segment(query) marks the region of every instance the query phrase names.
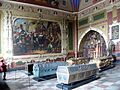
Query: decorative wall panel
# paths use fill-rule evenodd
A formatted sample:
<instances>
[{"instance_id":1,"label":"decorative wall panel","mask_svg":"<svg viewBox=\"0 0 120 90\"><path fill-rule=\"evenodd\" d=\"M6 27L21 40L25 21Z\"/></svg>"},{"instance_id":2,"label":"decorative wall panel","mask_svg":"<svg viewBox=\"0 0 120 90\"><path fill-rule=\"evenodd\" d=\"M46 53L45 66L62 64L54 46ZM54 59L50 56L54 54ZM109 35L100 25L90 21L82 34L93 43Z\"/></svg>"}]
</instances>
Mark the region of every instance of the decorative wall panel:
<instances>
[{"instance_id":1,"label":"decorative wall panel","mask_svg":"<svg viewBox=\"0 0 120 90\"><path fill-rule=\"evenodd\" d=\"M81 26L87 24L88 24L88 18L83 18L85 19L81 19L79 22L79 26Z\"/></svg>"},{"instance_id":2,"label":"decorative wall panel","mask_svg":"<svg viewBox=\"0 0 120 90\"><path fill-rule=\"evenodd\" d=\"M93 16L94 21L97 20L103 19L105 17L105 13L103 12L101 12Z\"/></svg>"}]
</instances>

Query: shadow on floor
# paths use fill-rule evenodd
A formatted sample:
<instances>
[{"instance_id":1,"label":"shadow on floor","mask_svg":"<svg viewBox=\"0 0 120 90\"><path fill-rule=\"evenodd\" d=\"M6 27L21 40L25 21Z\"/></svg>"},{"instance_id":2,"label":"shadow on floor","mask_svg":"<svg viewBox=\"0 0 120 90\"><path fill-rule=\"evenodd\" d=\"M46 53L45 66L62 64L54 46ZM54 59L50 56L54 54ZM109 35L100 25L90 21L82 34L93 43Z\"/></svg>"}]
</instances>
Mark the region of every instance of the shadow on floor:
<instances>
[{"instance_id":1,"label":"shadow on floor","mask_svg":"<svg viewBox=\"0 0 120 90\"><path fill-rule=\"evenodd\" d=\"M0 90L10 90L10 89L7 84L7 83L1 80L0 81Z\"/></svg>"},{"instance_id":2,"label":"shadow on floor","mask_svg":"<svg viewBox=\"0 0 120 90\"><path fill-rule=\"evenodd\" d=\"M53 75L49 75L45 76L38 78L40 77L35 77L33 78L34 80L39 82L42 81L49 80L55 78L57 78L55 74Z\"/></svg>"},{"instance_id":3,"label":"shadow on floor","mask_svg":"<svg viewBox=\"0 0 120 90\"><path fill-rule=\"evenodd\" d=\"M0 90L10 90L10 89L5 81L2 80L2 73L0 73Z\"/></svg>"}]
</instances>

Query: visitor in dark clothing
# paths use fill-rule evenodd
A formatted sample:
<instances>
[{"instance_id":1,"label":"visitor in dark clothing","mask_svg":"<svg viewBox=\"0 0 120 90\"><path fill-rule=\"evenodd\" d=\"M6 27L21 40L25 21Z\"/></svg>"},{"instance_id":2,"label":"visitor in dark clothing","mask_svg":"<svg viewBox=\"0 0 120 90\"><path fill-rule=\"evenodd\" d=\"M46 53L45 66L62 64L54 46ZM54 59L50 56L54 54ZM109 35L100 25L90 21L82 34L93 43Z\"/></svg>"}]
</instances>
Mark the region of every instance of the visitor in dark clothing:
<instances>
[{"instance_id":1,"label":"visitor in dark clothing","mask_svg":"<svg viewBox=\"0 0 120 90\"><path fill-rule=\"evenodd\" d=\"M3 80L6 80L6 76L7 68L6 63L5 65L4 60L0 61L2 62L2 66L1 66L3 70Z\"/></svg>"}]
</instances>

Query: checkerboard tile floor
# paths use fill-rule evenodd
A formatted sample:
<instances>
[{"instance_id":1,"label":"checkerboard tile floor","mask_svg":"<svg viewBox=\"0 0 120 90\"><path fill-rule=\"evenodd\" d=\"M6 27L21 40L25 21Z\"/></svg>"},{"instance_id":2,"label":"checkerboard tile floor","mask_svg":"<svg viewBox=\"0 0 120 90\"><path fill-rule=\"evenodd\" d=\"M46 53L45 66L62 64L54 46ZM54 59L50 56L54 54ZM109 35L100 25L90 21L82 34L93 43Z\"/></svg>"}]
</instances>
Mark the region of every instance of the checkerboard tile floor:
<instances>
[{"instance_id":1,"label":"checkerboard tile floor","mask_svg":"<svg viewBox=\"0 0 120 90\"><path fill-rule=\"evenodd\" d=\"M4 81L8 86L10 89L8 90L62 90L56 87L57 81L57 79L55 78L48 80L43 81L39 81L39 82L34 80L33 77L34 76L29 76L26 74L27 72L23 70L17 70L15 71L7 72L7 79L8 80ZM74 90L120 90L120 65L118 64L119 65L115 65L117 66L113 68L100 73L101 78L88 83L73 89ZM3 82L2 79L0 82Z\"/></svg>"}]
</instances>

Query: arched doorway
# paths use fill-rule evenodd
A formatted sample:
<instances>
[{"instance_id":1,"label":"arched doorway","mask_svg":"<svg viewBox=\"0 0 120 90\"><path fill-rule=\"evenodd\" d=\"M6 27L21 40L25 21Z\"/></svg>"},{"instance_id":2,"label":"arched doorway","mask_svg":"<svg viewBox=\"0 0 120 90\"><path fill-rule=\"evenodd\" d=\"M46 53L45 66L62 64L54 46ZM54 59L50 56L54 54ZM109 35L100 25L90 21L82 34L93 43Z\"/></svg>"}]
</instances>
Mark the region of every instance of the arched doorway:
<instances>
[{"instance_id":1,"label":"arched doorway","mask_svg":"<svg viewBox=\"0 0 120 90\"><path fill-rule=\"evenodd\" d=\"M91 30L85 34L81 41L80 45L79 46L79 50L81 54L82 57L94 58L103 57L101 56L106 56L107 54L106 44L104 39L102 35L96 31L92 30Z\"/></svg>"}]
</instances>

